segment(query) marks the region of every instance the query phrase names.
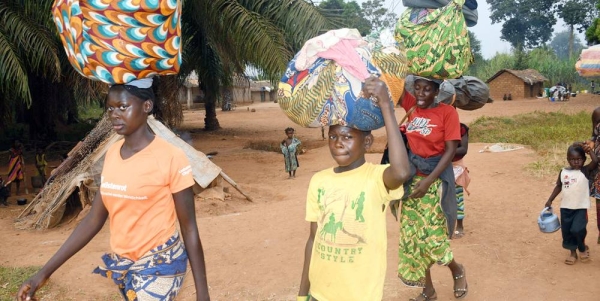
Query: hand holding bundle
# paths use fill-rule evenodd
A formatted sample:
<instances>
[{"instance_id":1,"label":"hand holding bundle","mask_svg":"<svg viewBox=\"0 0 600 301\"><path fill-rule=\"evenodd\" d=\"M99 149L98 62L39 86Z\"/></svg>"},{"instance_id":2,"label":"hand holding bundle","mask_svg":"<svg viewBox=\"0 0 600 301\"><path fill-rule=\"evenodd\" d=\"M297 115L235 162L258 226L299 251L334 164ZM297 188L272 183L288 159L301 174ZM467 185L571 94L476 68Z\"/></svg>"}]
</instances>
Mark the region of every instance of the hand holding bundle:
<instances>
[{"instance_id":1,"label":"hand holding bundle","mask_svg":"<svg viewBox=\"0 0 600 301\"><path fill-rule=\"evenodd\" d=\"M383 127L384 123L379 105L368 98L363 97L362 90L363 84L368 77L376 76L386 83L392 102L397 102L402 93L407 69L405 56L395 45L384 47L376 38L362 38L356 29L331 30L325 34L309 40L289 64L279 86L278 94L280 107L293 122L306 127L318 127L338 124L364 130L371 130Z\"/></svg>"}]
</instances>

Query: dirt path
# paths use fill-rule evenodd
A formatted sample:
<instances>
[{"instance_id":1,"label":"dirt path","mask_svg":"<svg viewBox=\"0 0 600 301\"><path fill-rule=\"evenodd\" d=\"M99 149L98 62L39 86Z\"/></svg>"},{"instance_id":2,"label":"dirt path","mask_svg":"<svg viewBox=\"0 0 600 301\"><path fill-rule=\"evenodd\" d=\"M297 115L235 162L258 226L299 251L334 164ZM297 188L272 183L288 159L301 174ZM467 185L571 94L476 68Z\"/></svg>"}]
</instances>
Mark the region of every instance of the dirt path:
<instances>
[{"instance_id":1,"label":"dirt path","mask_svg":"<svg viewBox=\"0 0 600 301\"><path fill-rule=\"evenodd\" d=\"M198 220L206 256L209 284L213 300L295 300L303 261L303 250L308 232L308 223L304 221L304 205L307 186L312 174L334 164L322 139L320 129L308 129L293 125L283 114L276 104L266 103L237 107L236 111L217 113L223 130L212 134L195 129L202 128L204 111L185 111L185 127L192 131L195 147L204 152L219 151L214 161L256 200L251 204L231 187L232 198L224 202L217 200L197 201ZM533 178L524 166L536 160L536 154L527 149L503 153L478 153L486 145L473 143L465 161L471 172L471 195L466 198L465 237L451 242L456 259L466 266L470 290L468 300L597 300L600 289L590 284L590 279L600 279L600 245L594 244L597 234L595 208L590 209L588 231L592 259L591 263L568 266L562 263L567 254L561 247L560 233L543 234L538 230L537 217L554 184L554 176ZM100 256L109 249L108 229L106 225L99 235L82 251L66 264L52 277L54 300L119 300L110 281L90 273L101 262ZM41 265L55 252L74 227L72 223L48 231L17 231L11 224L21 208L12 205L7 209L0 208L0 235L3 241L1 266ZM532 111L589 112L600 104L600 96L582 95L562 104L539 99L500 101L471 112L460 111L461 120L468 123L480 116L506 116ZM284 138L284 129L289 126L296 128L298 137L309 147L299 158L300 166L295 180L287 180L281 154L244 148L251 143L264 146L275 145ZM418 290L405 287L396 277L398 225L390 214L388 220L388 270L383 300L405 300L417 294ZM445 267L433 267L433 278L440 300L453 300L451 275ZM195 300L192 278L190 273L178 300ZM376 151L385 145L382 129L374 132L377 138ZM367 160L378 163L381 153L370 153ZM588 136L589 128L579 129L582 139ZM402 117L405 113L399 108L397 116Z\"/></svg>"}]
</instances>

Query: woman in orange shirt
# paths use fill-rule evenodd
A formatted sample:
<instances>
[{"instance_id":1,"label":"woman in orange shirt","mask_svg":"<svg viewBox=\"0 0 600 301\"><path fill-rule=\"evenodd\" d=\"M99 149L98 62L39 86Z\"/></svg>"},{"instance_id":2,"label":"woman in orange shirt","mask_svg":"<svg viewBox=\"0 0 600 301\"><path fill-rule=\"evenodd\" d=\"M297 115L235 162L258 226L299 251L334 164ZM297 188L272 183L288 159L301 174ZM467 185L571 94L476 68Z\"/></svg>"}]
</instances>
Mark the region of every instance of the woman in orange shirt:
<instances>
[{"instance_id":1,"label":"woman in orange shirt","mask_svg":"<svg viewBox=\"0 0 600 301\"><path fill-rule=\"evenodd\" d=\"M207 284L203 251L196 222L191 167L184 153L153 133L147 125L147 116L152 112L154 100L151 79L141 79L125 85L114 85L110 88L106 104L107 112L113 125L113 130L125 137L111 146L106 155L99 191L94 198L91 210L56 253L41 270L22 285L17 296L19 300L31 300L36 292L61 265L85 246L101 229L108 218L110 223L112 253L102 256L106 267L97 267L94 272L113 279L125 300L173 300L181 287L189 259L194 278L197 300L210 300ZM181 233L175 228L178 219Z\"/></svg>"}]
</instances>

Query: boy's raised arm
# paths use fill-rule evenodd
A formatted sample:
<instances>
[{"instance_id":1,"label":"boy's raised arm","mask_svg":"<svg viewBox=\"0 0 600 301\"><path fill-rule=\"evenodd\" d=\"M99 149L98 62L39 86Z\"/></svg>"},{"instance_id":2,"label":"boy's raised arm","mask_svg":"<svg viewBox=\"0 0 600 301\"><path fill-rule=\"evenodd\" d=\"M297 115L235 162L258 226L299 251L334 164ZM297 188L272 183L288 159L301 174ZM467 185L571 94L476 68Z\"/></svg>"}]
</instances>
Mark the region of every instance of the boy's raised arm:
<instances>
[{"instance_id":1,"label":"boy's raised arm","mask_svg":"<svg viewBox=\"0 0 600 301\"><path fill-rule=\"evenodd\" d=\"M390 99L388 90L384 82L376 77L371 77L366 79L363 89L363 93L366 98L374 97L381 109L384 121L388 143L388 148L390 165L385 171L383 175L383 181L388 189L396 189L408 179L410 171L408 163L408 157L405 145L402 139L394 113L393 105Z\"/></svg>"}]
</instances>

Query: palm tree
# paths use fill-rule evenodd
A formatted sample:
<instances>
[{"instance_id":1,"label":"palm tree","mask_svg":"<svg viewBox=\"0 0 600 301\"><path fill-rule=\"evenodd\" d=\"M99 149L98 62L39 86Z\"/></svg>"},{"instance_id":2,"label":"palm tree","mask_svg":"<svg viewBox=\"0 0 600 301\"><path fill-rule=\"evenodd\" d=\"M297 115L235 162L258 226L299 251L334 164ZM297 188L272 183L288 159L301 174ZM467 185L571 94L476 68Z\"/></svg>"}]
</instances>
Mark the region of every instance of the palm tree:
<instances>
[{"instance_id":1,"label":"palm tree","mask_svg":"<svg viewBox=\"0 0 600 301\"><path fill-rule=\"evenodd\" d=\"M207 99L205 129L214 130L219 128L216 112L216 103L222 89L231 86L233 75L242 74L249 63L257 67L274 82L279 79L287 63L306 40L329 26L328 18L311 3L301 0L183 0L182 32L184 45L183 52L183 62L179 76L162 77L158 83L159 108L165 116L166 123L175 124L181 121L180 107L176 105L176 94L171 92L193 71L197 73ZM77 118L76 103L99 97L94 92L100 91L105 85L85 79L69 66L50 14L52 1L26 0L3 0L0 4L0 98L0 123L28 122L35 134L52 138L49 128L58 121L66 123Z\"/></svg>"},{"instance_id":2,"label":"palm tree","mask_svg":"<svg viewBox=\"0 0 600 301\"><path fill-rule=\"evenodd\" d=\"M50 14L52 1L22 0L3 0L0 4L0 71L0 127L17 122L28 123L31 136L53 138L53 129L50 125L72 122L77 118L77 101L88 101L98 90L98 85L78 75L74 69L70 67Z\"/></svg>"},{"instance_id":3,"label":"palm tree","mask_svg":"<svg viewBox=\"0 0 600 301\"><path fill-rule=\"evenodd\" d=\"M205 130L215 130L220 127L216 116L216 103L222 89L231 87L234 75L243 73L246 67L250 64L260 69L273 83L280 78L288 62L305 41L331 26L331 20L315 6L311 3L301 0L209 0L191 1L184 1L182 21L182 33L184 37L184 45L183 62L180 76L185 77L193 71L197 73L202 89L205 93L206 107Z\"/></svg>"}]
</instances>

